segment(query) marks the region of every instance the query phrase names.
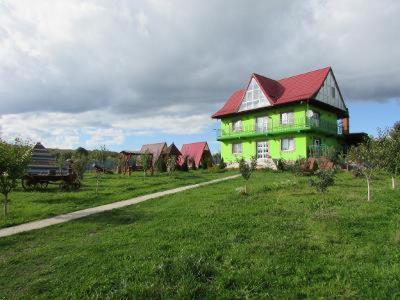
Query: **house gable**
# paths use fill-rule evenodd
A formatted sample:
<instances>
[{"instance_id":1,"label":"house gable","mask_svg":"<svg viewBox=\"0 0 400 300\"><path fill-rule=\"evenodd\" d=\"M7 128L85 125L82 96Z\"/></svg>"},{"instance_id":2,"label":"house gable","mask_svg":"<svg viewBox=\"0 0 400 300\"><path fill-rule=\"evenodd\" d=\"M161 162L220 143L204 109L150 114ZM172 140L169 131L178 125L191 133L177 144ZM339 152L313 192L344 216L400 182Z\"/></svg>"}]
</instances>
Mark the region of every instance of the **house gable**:
<instances>
[{"instance_id":1,"label":"house gable","mask_svg":"<svg viewBox=\"0 0 400 300\"><path fill-rule=\"evenodd\" d=\"M240 105L239 111L244 111L258 108L270 106L271 104L267 98L264 92L257 81L253 75L252 78L249 84L245 94Z\"/></svg>"},{"instance_id":2,"label":"house gable","mask_svg":"<svg viewBox=\"0 0 400 300\"><path fill-rule=\"evenodd\" d=\"M345 104L341 94L334 76L332 70L330 70L330 71L327 75L321 87L314 98L319 101L347 112L347 108Z\"/></svg>"}]
</instances>

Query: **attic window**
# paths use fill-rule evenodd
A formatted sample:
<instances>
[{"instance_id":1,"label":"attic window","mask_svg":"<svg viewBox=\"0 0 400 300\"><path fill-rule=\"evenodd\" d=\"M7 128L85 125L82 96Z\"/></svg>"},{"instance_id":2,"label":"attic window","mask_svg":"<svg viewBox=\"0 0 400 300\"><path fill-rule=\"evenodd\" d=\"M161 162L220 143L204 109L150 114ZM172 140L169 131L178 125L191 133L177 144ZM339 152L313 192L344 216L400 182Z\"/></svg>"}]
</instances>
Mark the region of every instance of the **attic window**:
<instances>
[{"instance_id":1,"label":"attic window","mask_svg":"<svg viewBox=\"0 0 400 300\"><path fill-rule=\"evenodd\" d=\"M335 87L331 87L331 95L334 99L335 97L336 92Z\"/></svg>"},{"instance_id":2,"label":"attic window","mask_svg":"<svg viewBox=\"0 0 400 300\"><path fill-rule=\"evenodd\" d=\"M247 91L240 107L240 111L258 108L259 107L263 107L268 105L269 104L264 94L257 83L255 79L253 78L250 83Z\"/></svg>"}]
</instances>

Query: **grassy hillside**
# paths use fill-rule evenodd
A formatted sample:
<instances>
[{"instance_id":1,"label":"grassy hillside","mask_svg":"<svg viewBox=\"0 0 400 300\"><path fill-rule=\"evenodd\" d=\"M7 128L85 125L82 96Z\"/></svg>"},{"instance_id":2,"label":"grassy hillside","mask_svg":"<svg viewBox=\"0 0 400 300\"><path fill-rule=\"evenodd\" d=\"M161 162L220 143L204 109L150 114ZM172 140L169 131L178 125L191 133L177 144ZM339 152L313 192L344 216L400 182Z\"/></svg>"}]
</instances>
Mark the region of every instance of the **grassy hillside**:
<instances>
[{"instance_id":1,"label":"grassy hillside","mask_svg":"<svg viewBox=\"0 0 400 300\"><path fill-rule=\"evenodd\" d=\"M111 175L102 175L98 194L96 194L96 180L94 174L89 172L85 175L80 192L61 192L57 185L50 185L46 191L25 192L19 184L17 190L9 195L10 201L9 214L6 219L0 213L0 228L19 224L34 220L41 219L69 212L131 198L137 196L151 193L174 188L181 186L202 182L230 175L232 172L218 173L213 173L209 171L199 170L187 172L177 172L170 176L165 173L157 174L144 178L142 172L134 172L131 177L117 174Z\"/></svg>"},{"instance_id":2,"label":"grassy hillside","mask_svg":"<svg viewBox=\"0 0 400 300\"><path fill-rule=\"evenodd\" d=\"M244 182L238 179L142 203L126 208L33 232L0 239L0 291L5 298L37 297L52 298L119 298L128 297L175 298L294 297L400 298L400 190L394 192L389 189L389 180L382 177L374 181L374 200L370 204L365 201L365 187L362 179L354 179L348 174L340 174L334 187L325 195L318 194L307 185L307 179L287 173L258 172L249 182L250 196L239 196L234 190Z\"/></svg>"}]
</instances>

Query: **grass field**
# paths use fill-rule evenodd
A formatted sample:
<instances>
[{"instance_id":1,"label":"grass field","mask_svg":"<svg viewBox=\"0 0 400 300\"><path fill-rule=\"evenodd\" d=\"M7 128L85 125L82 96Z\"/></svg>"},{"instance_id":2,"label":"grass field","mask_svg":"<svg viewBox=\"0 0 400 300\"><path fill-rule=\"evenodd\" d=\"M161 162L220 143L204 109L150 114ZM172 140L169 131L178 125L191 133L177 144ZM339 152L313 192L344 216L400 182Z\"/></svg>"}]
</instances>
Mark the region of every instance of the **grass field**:
<instances>
[{"instance_id":1,"label":"grass field","mask_svg":"<svg viewBox=\"0 0 400 300\"><path fill-rule=\"evenodd\" d=\"M250 196L239 196L234 189L244 183L241 178L141 203L137 205L28 233L0 239L0 292L4 298L148 298L273 298L336 297L371 299L371 298L400 298L400 190L391 192L389 179L380 177L373 182L373 202L366 202L365 182L348 174L339 174L335 185L324 195L318 194L306 184L308 179L287 173L257 172L249 182Z\"/></svg>"},{"instance_id":2,"label":"grass field","mask_svg":"<svg viewBox=\"0 0 400 300\"><path fill-rule=\"evenodd\" d=\"M69 212L131 198L137 196L174 188L181 186L202 182L226 176L229 176L230 172L218 173L202 170L186 172L177 172L170 176L165 173L158 174L144 178L142 172L134 172L131 177L117 174L111 175L102 175L98 194L96 194L96 180L93 173L87 173L84 178L83 185L79 192L60 192L57 185L50 185L46 191L24 192L20 184L16 191L10 194L10 201L9 214L6 220L1 212L0 215L0 228L19 224L34 220L41 219Z\"/></svg>"}]
</instances>

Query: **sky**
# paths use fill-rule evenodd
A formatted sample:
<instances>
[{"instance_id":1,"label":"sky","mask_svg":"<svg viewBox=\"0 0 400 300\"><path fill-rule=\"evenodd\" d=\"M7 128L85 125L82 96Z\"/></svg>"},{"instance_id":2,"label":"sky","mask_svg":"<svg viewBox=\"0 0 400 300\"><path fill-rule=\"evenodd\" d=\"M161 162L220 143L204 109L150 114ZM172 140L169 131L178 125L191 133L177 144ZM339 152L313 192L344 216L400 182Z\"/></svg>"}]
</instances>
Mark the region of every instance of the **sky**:
<instances>
[{"instance_id":1,"label":"sky","mask_svg":"<svg viewBox=\"0 0 400 300\"><path fill-rule=\"evenodd\" d=\"M400 119L400 0L371 1L367 0L241 1L201 1L137 0L0 0L0 138L10 140L16 137L42 142L46 147L69 148L83 147L93 149L103 145L112 150L139 149L142 144L163 141L174 142L179 146L183 143L207 140L213 151L218 151L219 146L216 137L217 122L209 117L224 103L234 90L245 87L252 72L277 79L331 65L350 113L350 131L375 134L378 127L385 128Z\"/></svg>"}]
</instances>

